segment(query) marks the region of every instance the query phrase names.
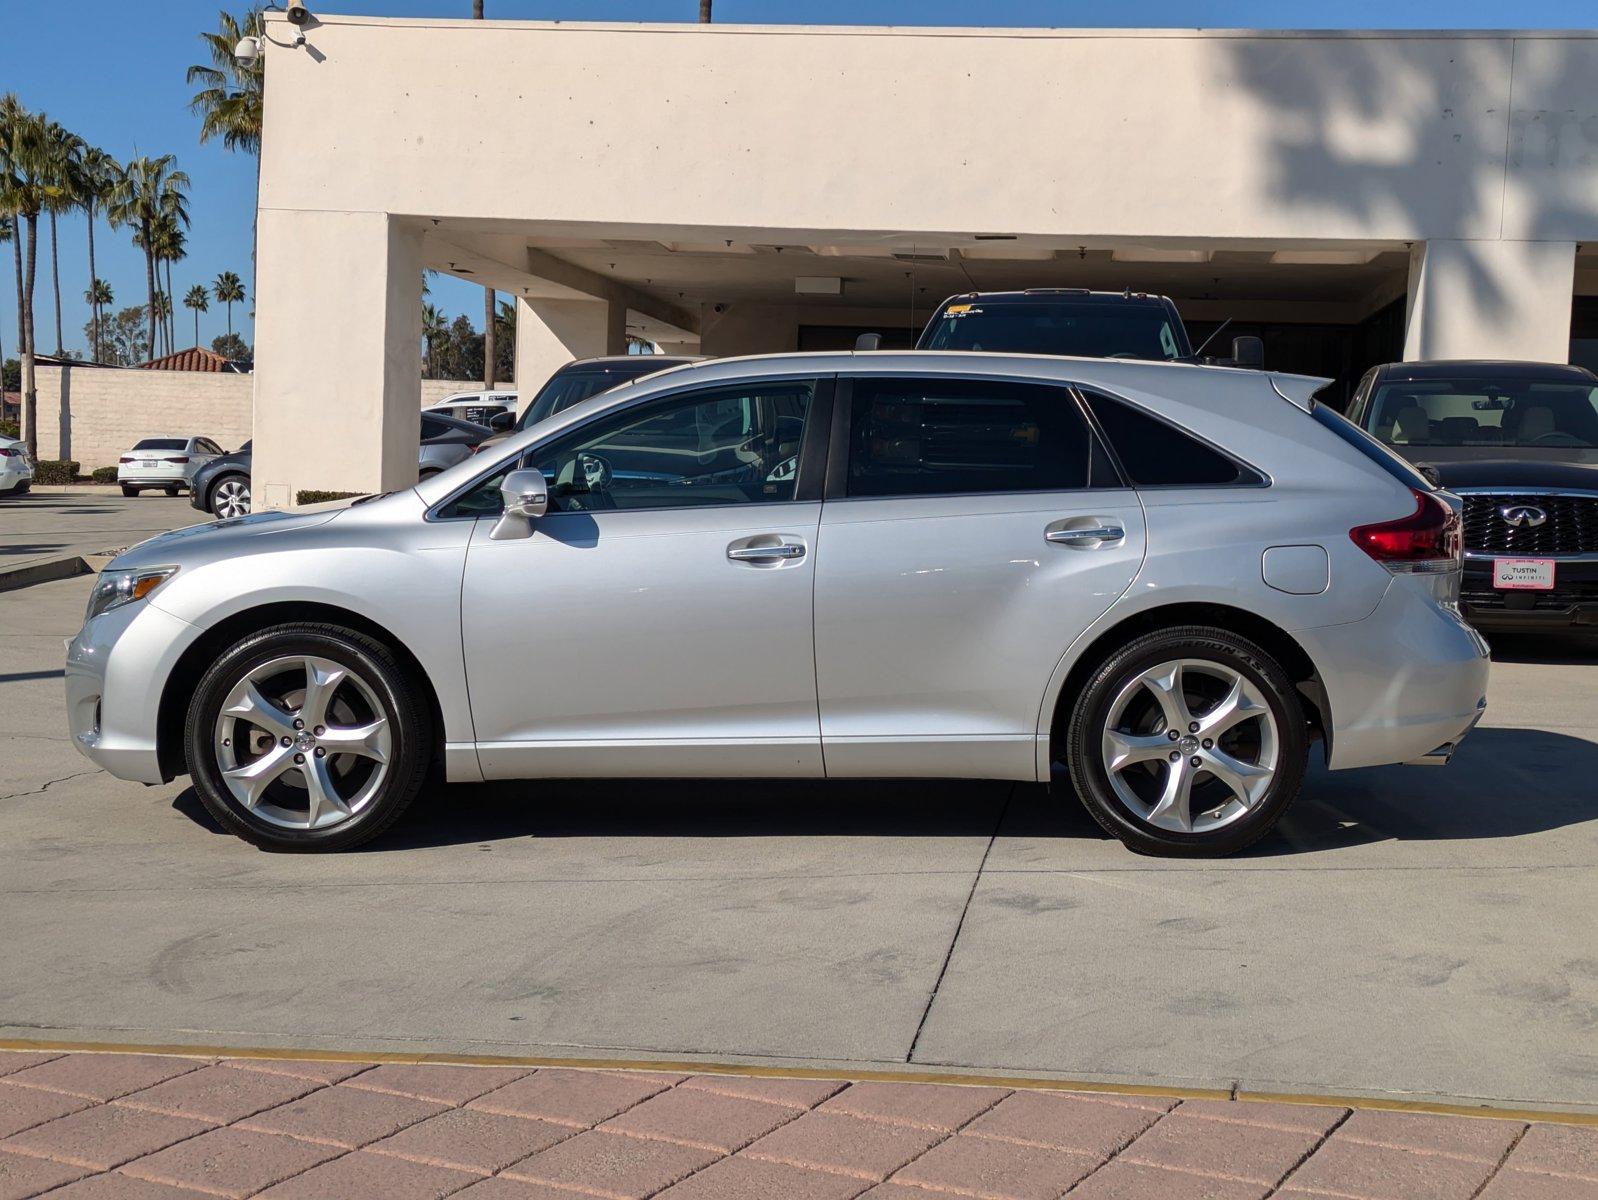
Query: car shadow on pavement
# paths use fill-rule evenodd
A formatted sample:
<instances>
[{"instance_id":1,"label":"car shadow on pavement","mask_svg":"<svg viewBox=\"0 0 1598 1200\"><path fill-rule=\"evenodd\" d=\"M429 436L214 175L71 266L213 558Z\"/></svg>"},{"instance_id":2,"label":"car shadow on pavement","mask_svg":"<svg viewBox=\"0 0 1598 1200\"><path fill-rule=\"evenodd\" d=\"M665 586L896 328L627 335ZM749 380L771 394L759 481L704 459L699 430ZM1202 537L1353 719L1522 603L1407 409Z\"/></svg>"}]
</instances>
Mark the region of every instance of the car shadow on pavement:
<instances>
[{"instance_id":1,"label":"car shadow on pavement","mask_svg":"<svg viewBox=\"0 0 1598 1200\"><path fill-rule=\"evenodd\" d=\"M523 838L661 837L696 838L819 836L984 837L1101 841L1107 838L1070 791L1062 775L1053 787L969 781L573 780L429 786L398 825L363 849L371 853ZM1329 773L1314 750L1302 793L1277 828L1244 854L1249 857L1278 857L1336 850L1379 842L1503 838L1532 835L1598 819L1598 742L1531 727L1476 730L1446 768L1386 767ZM221 833L190 787L177 796L173 807L207 829Z\"/></svg>"}]
</instances>

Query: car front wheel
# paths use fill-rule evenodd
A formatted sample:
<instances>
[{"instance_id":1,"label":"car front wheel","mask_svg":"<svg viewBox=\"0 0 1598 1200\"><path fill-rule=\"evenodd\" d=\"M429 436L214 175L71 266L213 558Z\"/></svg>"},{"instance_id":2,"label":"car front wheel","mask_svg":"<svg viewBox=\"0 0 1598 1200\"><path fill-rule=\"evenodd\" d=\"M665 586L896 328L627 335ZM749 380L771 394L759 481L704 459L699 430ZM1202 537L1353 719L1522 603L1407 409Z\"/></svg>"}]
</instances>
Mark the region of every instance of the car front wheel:
<instances>
[{"instance_id":1,"label":"car front wheel","mask_svg":"<svg viewBox=\"0 0 1598 1200\"><path fill-rule=\"evenodd\" d=\"M125 497L133 497L140 494L141 489L137 487L122 485L120 490Z\"/></svg>"},{"instance_id":2,"label":"car front wheel","mask_svg":"<svg viewBox=\"0 0 1598 1200\"><path fill-rule=\"evenodd\" d=\"M216 482L211 488L209 509L217 518L228 519L248 515L251 511L250 477L235 473L225 475Z\"/></svg>"},{"instance_id":3,"label":"car front wheel","mask_svg":"<svg viewBox=\"0 0 1598 1200\"><path fill-rule=\"evenodd\" d=\"M261 848L290 851L330 851L350 848L377 836L395 822L420 789L430 761L431 717L428 705L390 648L363 633L333 625L295 622L250 635L225 651L202 678L189 707L184 741L189 769L205 807L223 826Z\"/></svg>"},{"instance_id":4,"label":"car front wheel","mask_svg":"<svg viewBox=\"0 0 1598 1200\"><path fill-rule=\"evenodd\" d=\"M1302 707L1293 684L1279 664L1259 645L1223 629L1189 626L1151 633L1118 650L1095 672L1078 699L1067 729L1066 762L1075 789L1097 823L1134 850L1155 855L1216 856L1235 852L1263 837L1301 789L1309 742Z\"/></svg>"}]
</instances>

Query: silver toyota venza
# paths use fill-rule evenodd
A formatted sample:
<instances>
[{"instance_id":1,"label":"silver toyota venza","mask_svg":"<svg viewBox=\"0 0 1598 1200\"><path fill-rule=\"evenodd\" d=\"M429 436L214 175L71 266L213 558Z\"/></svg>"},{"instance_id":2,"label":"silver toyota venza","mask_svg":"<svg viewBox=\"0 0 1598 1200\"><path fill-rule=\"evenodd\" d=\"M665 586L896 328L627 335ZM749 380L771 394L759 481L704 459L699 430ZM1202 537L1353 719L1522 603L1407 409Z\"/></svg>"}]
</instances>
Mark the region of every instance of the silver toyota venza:
<instances>
[{"instance_id":1,"label":"silver toyota venza","mask_svg":"<svg viewBox=\"0 0 1598 1200\"><path fill-rule=\"evenodd\" d=\"M1237 850L1264 835L1299 791L1312 741L1334 770L1447 757L1484 711L1488 650L1457 612L1461 544L1456 501L1311 396L1321 380L1215 367L967 353L777 355L682 366L584 402L419 485L333 511L268 513L163 534L121 555L100 574L65 670L75 743L113 775L154 784L187 772L215 819L258 846L296 851L350 848L390 826L437 768L449 781L599 777L972 778L1046 782L1059 771L1103 827L1139 852L1207 855Z\"/></svg>"}]
</instances>

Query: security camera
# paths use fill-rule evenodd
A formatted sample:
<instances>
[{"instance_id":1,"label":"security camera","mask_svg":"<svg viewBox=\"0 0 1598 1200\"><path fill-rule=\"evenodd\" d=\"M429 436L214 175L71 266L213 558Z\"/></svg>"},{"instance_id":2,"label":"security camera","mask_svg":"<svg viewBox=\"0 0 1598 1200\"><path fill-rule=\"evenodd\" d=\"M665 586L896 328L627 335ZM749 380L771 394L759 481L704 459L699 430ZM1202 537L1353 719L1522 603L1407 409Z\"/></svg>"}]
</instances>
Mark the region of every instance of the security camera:
<instances>
[{"instance_id":1,"label":"security camera","mask_svg":"<svg viewBox=\"0 0 1598 1200\"><path fill-rule=\"evenodd\" d=\"M308 23L311 14L304 4L289 2L286 8L286 16L288 21L297 26L303 26Z\"/></svg>"},{"instance_id":2,"label":"security camera","mask_svg":"<svg viewBox=\"0 0 1598 1200\"><path fill-rule=\"evenodd\" d=\"M239 39L233 50L233 56L236 63L242 67L248 67L255 63L259 57L261 49L259 39L252 36L246 36Z\"/></svg>"},{"instance_id":3,"label":"security camera","mask_svg":"<svg viewBox=\"0 0 1598 1200\"><path fill-rule=\"evenodd\" d=\"M724 313L726 310L726 305L723 303L716 303L713 307L713 311L718 314Z\"/></svg>"}]
</instances>

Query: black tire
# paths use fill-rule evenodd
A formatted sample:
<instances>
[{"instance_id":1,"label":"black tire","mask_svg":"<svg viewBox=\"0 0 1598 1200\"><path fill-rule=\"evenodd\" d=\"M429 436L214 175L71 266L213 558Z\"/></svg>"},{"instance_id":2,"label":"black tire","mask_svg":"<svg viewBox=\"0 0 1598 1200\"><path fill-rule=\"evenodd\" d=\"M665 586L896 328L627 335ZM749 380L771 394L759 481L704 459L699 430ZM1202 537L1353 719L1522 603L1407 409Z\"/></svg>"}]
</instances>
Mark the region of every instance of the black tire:
<instances>
[{"instance_id":1,"label":"black tire","mask_svg":"<svg viewBox=\"0 0 1598 1200\"><path fill-rule=\"evenodd\" d=\"M250 475L235 471L229 471L220 475L211 482L204 498L204 510L212 515L217 517L217 502L218 493L224 484L233 483L242 483L247 491L250 484Z\"/></svg>"},{"instance_id":2,"label":"black tire","mask_svg":"<svg viewBox=\"0 0 1598 1200\"><path fill-rule=\"evenodd\" d=\"M1273 657L1254 642L1223 629L1201 626L1180 626L1147 634L1114 651L1093 673L1077 699L1066 729L1065 761L1075 791L1098 824L1136 852L1157 856L1216 857L1234 853L1261 839L1280 818L1300 790L1307 761L1309 740L1302 705L1292 681ZM1275 775L1262 795L1245 813L1220 828L1182 832L1152 825L1123 802L1111 785L1102 750L1107 719L1118 694L1142 673L1165 662L1180 659L1208 661L1238 673L1253 684L1267 701L1276 729L1277 747ZM1195 798L1202 785L1195 784Z\"/></svg>"},{"instance_id":3,"label":"black tire","mask_svg":"<svg viewBox=\"0 0 1598 1200\"><path fill-rule=\"evenodd\" d=\"M432 758L432 717L426 698L389 647L366 634L336 625L304 622L274 626L247 636L223 652L200 680L187 712L184 740L188 768L202 802L214 818L227 829L262 849L292 852L327 852L349 849L377 837L396 822L423 786ZM213 741L221 709L231 689L252 670L277 658L306 654L330 659L357 672L372 689L393 738L385 777L365 805L338 825L319 829L289 828L260 817L235 798L224 780Z\"/></svg>"},{"instance_id":4,"label":"black tire","mask_svg":"<svg viewBox=\"0 0 1598 1200\"><path fill-rule=\"evenodd\" d=\"M170 497L178 497L180 489L176 486L168 486L163 489L166 495Z\"/></svg>"},{"instance_id":5,"label":"black tire","mask_svg":"<svg viewBox=\"0 0 1598 1200\"><path fill-rule=\"evenodd\" d=\"M141 490L140 488L126 485L121 485L121 493L126 497L133 497L139 495Z\"/></svg>"}]
</instances>

